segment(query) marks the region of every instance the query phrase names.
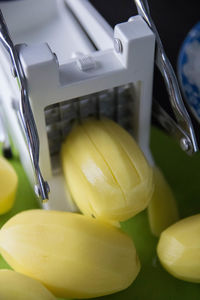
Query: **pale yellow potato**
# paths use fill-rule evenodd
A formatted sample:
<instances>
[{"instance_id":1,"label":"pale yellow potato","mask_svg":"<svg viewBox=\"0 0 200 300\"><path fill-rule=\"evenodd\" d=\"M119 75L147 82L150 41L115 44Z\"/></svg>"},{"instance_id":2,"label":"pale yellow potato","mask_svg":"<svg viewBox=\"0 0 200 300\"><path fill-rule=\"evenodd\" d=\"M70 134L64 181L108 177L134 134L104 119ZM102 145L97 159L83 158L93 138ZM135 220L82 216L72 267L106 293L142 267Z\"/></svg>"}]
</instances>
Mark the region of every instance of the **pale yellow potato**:
<instances>
[{"instance_id":1,"label":"pale yellow potato","mask_svg":"<svg viewBox=\"0 0 200 300\"><path fill-rule=\"evenodd\" d=\"M0 215L5 213L9 211L13 206L15 199L17 187L18 180L17 175L14 169L10 163L4 158L0 156Z\"/></svg>"},{"instance_id":2,"label":"pale yellow potato","mask_svg":"<svg viewBox=\"0 0 200 300\"><path fill-rule=\"evenodd\" d=\"M174 196L170 187L162 173L157 167L154 167L154 178L155 186L154 191L152 197L148 206L148 215L150 227L152 232L155 236L159 236L163 230L164 230L172 224L178 221L179 217L177 205Z\"/></svg>"},{"instance_id":3,"label":"pale yellow potato","mask_svg":"<svg viewBox=\"0 0 200 300\"><path fill-rule=\"evenodd\" d=\"M56 299L51 292L46 289L40 282L26 276L10 270L2 269L4 270L0 270L0 299L5 300L56 300Z\"/></svg>"},{"instance_id":4,"label":"pale yellow potato","mask_svg":"<svg viewBox=\"0 0 200 300\"><path fill-rule=\"evenodd\" d=\"M119 229L105 222L82 215L73 213L54 211L33 210L20 213L9 220L2 228L0 232L0 252L4 258L13 269L17 271L40 281L58 297L69 298L87 298L101 296L109 294L125 289L134 281L140 270L140 263L132 239Z\"/></svg>"},{"instance_id":5,"label":"pale yellow potato","mask_svg":"<svg viewBox=\"0 0 200 300\"><path fill-rule=\"evenodd\" d=\"M123 221L133 216L146 208L152 195L154 186L153 181L153 173L152 169L147 162L142 152L132 137L116 123L107 119L98 120L94 119L89 119L80 125L76 124L62 146L61 155L64 175L73 199L79 208L84 214L106 219L117 221Z\"/></svg>"},{"instance_id":6,"label":"pale yellow potato","mask_svg":"<svg viewBox=\"0 0 200 300\"><path fill-rule=\"evenodd\" d=\"M158 256L160 261L163 266L169 273L178 278L186 281L200 283L200 214L198 214L193 216L183 219L172 225L164 231L162 233L158 245L157 250Z\"/></svg>"}]
</instances>

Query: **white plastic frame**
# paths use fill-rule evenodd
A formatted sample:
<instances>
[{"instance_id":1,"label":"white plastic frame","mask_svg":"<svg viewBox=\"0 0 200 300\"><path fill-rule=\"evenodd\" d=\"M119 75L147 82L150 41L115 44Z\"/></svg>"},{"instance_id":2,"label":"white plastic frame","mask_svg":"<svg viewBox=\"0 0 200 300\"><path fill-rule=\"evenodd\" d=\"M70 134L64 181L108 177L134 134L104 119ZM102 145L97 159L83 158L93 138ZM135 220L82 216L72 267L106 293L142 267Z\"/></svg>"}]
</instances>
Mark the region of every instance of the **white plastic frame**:
<instances>
[{"instance_id":1,"label":"white plastic frame","mask_svg":"<svg viewBox=\"0 0 200 300\"><path fill-rule=\"evenodd\" d=\"M44 38L44 42L33 45L22 46L20 50L20 57L24 71L26 75L28 83L30 101L39 135L40 143L40 165L43 176L49 183L51 191L50 199L45 208L58 209L74 209L66 199L65 186L62 175L52 175L50 158L44 114L45 107L55 103L72 99L129 83L133 83L135 88L135 102L134 113L137 117L133 121L137 141L144 152L148 160L152 163L152 159L149 147L149 138L151 111L152 89L154 61L154 51L155 39L153 34L143 19L139 16L133 17L130 22L119 24L115 27L113 34L113 39L116 38L120 40L122 45L122 53L117 53L110 42L103 46L103 39L99 35L99 48L104 50L95 51L88 41L82 39L82 29L73 18L71 14L69 25L71 21L76 24L71 35L66 37L71 53L78 51L90 56L96 63L96 67L86 71L82 71L77 64L77 58L70 58L68 52L65 58L61 48L59 51L61 59L57 60L52 50L45 42L49 40ZM5 74L8 69L8 62L2 59L1 63L4 67L4 71L0 71L0 79L4 82L5 92L1 91L2 104L8 121L8 129L11 133L16 146L18 149L25 169L32 183L34 182L33 174L28 152L12 106L13 98L16 103L20 99L16 83L12 83L5 79ZM103 36L107 35L107 40L111 41L110 29L103 31ZM63 8L63 1L58 0L56 16L58 17L60 4ZM73 50L73 44L74 34L77 38L81 35ZM91 17L91 10L88 8L88 21ZM83 13L87 19L87 8ZM97 17L97 27L99 27L99 20ZM93 26L95 31L95 22L93 18ZM63 18L65 13L62 12L61 19ZM80 4L79 0L72 0L76 2ZM87 32L91 38L91 31Z\"/></svg>"}]
</instances>

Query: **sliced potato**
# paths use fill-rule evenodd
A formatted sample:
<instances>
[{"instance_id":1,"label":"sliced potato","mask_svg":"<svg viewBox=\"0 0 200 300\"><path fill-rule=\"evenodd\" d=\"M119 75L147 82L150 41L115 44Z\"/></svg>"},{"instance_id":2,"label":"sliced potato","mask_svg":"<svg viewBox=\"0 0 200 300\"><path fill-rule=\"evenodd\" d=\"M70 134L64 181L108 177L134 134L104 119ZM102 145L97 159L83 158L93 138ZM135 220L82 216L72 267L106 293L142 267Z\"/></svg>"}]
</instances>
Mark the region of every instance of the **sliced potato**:
<instances>
[{"instance_id":1,"label":"sliced potato","mask_svg":"<svg viewBox=\"0 0 200 300\"><path fill-rule=\"evenodd\" d=\"M142 152L132 137L123 129L117 124L110 120L106 119L99 120L93 119L89 119L78 125L73 128L62 147L61 155L63 168L64 173L68 187L75 202L80 209L84 214L116 221L123 221L135 215L147 207L153 192L153 173Z\"/></svg>"},{"instance_id":2,"label":"sliced potato","mask_svg":"<svg viewBox=\"0 0 200 300\"><path fill-rule=\"evenodd\" d=\"M161 171L156 167L154 167L154 178L155 186L153 194L150 202L148 206L148 215L150 227L152 232L155 236L159 236L161 232L172 224L178 221L179 217L177 205L171 189L169 185L163 175Z\"/></svg>"}]
</instances>

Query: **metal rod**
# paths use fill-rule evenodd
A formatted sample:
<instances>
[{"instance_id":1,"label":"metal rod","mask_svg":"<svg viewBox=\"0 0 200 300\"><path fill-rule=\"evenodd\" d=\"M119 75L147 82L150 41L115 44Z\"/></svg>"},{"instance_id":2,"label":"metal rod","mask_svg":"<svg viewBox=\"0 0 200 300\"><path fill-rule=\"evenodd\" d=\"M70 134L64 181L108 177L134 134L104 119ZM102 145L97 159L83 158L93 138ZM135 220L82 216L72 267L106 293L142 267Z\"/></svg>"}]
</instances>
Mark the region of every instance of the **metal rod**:
<instances>
[{"instance_id":1,"label":"metal rod","mask_svg":"<svg viewBox=\"0 0 200 300\"><path fill-rule=\"evenodd\" d=\"M176 117L178 123L181 127L186 136L181 138L186 138L189 146L185 151L189 154L199 151L198 146L194 129L189 115L185 107L180 91L177 79L175 73L169 60L164 50L162 43L155 25L151 17L149 8L147 0L134 0L137 7L138 12L143 18L154 33L156 38L156 42L157 46L156 51L156 63L164 79L165 83L169 96L172 108Z\"/></svg>"},{"instance_id":2,"label":"metal rod","mask_svg":"<svg viewBox=\"0 0 200 300\"><path fill-rule=\"evenodd\" d=\"M25 133L27 145L28 145L30 156L34 167L37 184L35 187L35 190L38 196L45 202L48 198L48 194L50 190L47 182L45 182L42 176L39 165L39 139L36 126L31 108L30 106L28 94L27 84L26 80L17 51L10 37L10 35L1 10L0 11L0 40L4 47L7 51L10 57L12 64L13 70L18 80L19 85L21 93L21 99L19 107L20 120Z\"/></svg>"}]
</instances>

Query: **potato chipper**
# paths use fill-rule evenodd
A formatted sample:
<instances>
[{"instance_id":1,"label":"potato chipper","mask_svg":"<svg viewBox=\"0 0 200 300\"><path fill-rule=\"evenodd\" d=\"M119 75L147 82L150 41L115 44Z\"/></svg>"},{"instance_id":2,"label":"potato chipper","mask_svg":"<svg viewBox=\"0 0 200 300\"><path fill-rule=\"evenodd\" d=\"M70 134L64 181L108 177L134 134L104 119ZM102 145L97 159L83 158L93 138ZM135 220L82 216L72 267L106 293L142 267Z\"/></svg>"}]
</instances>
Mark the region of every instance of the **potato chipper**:
<instances>
[{"instance_id":1,"label":"potato chipper","mask_svg":"<svg viewBox=\"0 0 200 300\"><path fill-rule=\"evenodd\" d=\"M150 163L154 164L149 147L149 137L152 108L156 118L167 131L178 140L183 150L190 154L198 151L198 145L191 120L182 100L175 74L165 53L157 31L149 12L147 1L135 0L139 15L130 18L127 22L116 25L114 31L88 0L23 0L10 2L1 2L0 29L0 38L1 42L0 51L0 109L4 132L4 142L7 147L8 139L12 141L19 154L22 164L37 195L42 201L43 207L47 209L72 210L76 209L70 201L70 197L66 191L59 158L61 144L69 132L75 120L79 120L92 116L98 117L105 116L116 121L133 135ZM156 63L165 81L170 101L176 120L171 118L158 102L154 101L152 106L152 90L154 63Z\"/></svg>"}]
</instances>

